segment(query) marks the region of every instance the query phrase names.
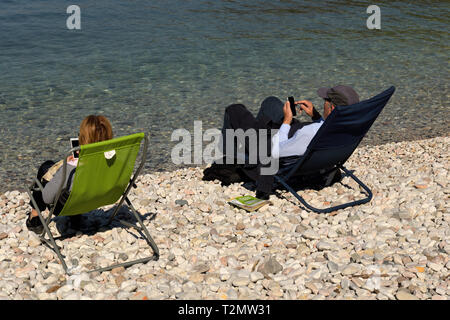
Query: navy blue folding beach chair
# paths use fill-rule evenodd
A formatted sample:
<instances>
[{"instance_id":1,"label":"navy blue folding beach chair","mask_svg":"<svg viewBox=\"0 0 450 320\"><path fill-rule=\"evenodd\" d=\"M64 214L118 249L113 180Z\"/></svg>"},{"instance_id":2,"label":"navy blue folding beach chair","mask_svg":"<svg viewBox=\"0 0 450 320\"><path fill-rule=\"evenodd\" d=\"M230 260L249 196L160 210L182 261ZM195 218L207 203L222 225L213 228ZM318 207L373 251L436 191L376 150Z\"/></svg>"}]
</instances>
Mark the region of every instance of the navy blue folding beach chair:
<instances>
[{"instance_id":1,"label":"navy blue folding beach chair","mask_svg":"<svg viewBox=\"0 0 450 320\"><path fill-rule=\"evenodd\" d=\"M313 211L321 213L326 213L352 206L358 205L369 202L373 196L371 190L354 175L343 166L346 161L351 155L357 147L395 91L395 87L391 87L370 99L348 106L337 106L327 118L310 143L304 155L300 157L293 163L282 168L275 177L275 181L282 185L290 192L307 208ZM297 176L312 174L320 172L335 172L338 169L342 169L345 173L359 184L367 193L367 197L363 199L323 209L319 209L310 205L288 184L288 180L293 180Z\"/></svg>"}]
</instances>

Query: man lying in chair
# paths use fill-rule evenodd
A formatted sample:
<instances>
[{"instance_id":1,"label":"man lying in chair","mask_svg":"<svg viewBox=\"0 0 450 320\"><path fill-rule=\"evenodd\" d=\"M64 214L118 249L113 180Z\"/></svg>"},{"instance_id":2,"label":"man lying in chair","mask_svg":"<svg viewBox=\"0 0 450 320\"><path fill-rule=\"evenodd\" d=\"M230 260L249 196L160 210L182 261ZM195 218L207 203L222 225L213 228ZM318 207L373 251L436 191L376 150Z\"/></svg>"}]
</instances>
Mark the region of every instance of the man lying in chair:
<instances>
[{"instance_id":1,"label":"man lying in chair","mask_svg":"<svg viewBox=\"0 0 450 320\"><path fill-rule=\"evenodd\" d=\"M284 103L276 97L268 97L263 102L256 118L241 104L234 104L229 106L225 109L223 132L227 129L241 129L245 131L249 129L280 129L270 141L271 158L286 158L303 156L309 144L325 120L337 106L344 106L359 103L359 96L352 87L340 85L331 88L318 88L317 94L324 99L323 116L315 109L311 101L305 100L295 101L296 105L299 109L299 114L303 111L312 118L312 122L301 122L293 117L288 100ZM262 199L268 199L273 187L274 175L261 175L261 169L264 165L260 164L256 166L234 166L256 181L256 197ZM220 165L214 164L211 168L205 169L204 180L220 179L216 172L222 170L230 170L230 164ZM340 172L337 171L333 181L340 180ZM232 175L226 174L228 180ZM230 182L236 182L232 177Z\"/></svg>"}]
</instances>

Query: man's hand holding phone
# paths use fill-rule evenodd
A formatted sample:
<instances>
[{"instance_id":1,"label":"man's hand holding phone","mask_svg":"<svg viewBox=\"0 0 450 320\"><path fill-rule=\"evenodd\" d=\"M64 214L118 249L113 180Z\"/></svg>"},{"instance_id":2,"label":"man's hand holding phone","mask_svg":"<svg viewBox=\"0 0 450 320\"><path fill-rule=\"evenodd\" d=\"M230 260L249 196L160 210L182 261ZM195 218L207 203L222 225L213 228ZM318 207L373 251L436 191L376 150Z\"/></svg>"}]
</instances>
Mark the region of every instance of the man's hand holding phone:
<instances>
[{"instance_id":1,"label":"man's hand holding phone","mask_svg":"<svg viewBox=\"0 0 450 320\"><path fill-rule=\"evenodd\" d=\"M283 123L283 124L287 124L290 125L292 121L293 116L291 108L290 103L289 101L286 101L283 107L284 118Z\"/></svg>"},{"instance_id":2,"label":"man's hand holding phone","mask_svg":"<svg viewBox=\"0 0 450 320\"><path fill-rule=\"evenodd\" d=\"M314 108L312 102L307 100L299 100L301 101L296 101L295 104L300 106L301 110L303 110L311 117L313 117L314 113Z\"/></svg>"},{"instance_id":3,"label":"man's hand holding phone","mask_svg":"<svg viewBox=\"0 0 450 320\"><path fill-rule=\"evenodd\" d=\"M284 115L284 119L283 123L291 125L290 124L294 115L293 116L292 107L293 102L297 108L299 108L299 113L304 110L312 119L314 116L314 107L311 101L307 100L303 100L295 101L294 103L293 99L292 97L289 97L288 102L287 100L283 108ZM319 118L320 116L321 115L316 112L318 114Z\"/></svg>"}]
</instances>

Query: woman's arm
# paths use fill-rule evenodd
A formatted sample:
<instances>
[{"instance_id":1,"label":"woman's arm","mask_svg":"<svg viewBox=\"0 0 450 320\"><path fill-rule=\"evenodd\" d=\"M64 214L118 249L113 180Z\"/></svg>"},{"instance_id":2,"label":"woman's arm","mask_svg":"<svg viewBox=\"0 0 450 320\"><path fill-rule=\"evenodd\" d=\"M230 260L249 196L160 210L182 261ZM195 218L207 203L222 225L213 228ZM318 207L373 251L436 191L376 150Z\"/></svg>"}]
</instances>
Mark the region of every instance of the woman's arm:
<instances>
[{"instance_id":1,"label":"woman's arm","mask_svg":"<svg viewBox=\"0 0 450 320\"><path fill-rule=\"evenodd\" d=\"M63 174L63 167L62 167L58 169L58 170L50 181L46 184L42 193L42 195L43 199L46 204L50 204L54 203L55 199L56 196L60 186L63 179L62 172ZM64 180L64 188L67 183L67 181L71 172L75 167L71 165L67 164L66 176Z\"/></svg>"}]
</instances>

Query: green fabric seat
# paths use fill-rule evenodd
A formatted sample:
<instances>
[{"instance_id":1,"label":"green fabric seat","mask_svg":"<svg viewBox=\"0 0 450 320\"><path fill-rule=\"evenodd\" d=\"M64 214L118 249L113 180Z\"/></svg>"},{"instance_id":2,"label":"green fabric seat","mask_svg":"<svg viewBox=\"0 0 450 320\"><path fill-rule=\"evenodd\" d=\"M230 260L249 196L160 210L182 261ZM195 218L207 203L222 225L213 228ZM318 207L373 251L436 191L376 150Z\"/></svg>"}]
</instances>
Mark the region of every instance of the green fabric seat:
<instances>
[{"instance_id":1,"label":"green fabric seat","mask_svg":"<svg viewBox=\"0 0 450 320\"><path fill-rule=\"evenodd\" d=\"M124 193L129 183L134 168L134 164L139 151L141 142L144 137L144 133L140 133L131 135L97 143L81 146L78 164L73 179L73 184L71 193L59 216L67 216L85 213L103 206L115 203ZM115 155L110 159L105 158L105 152L110 152L115 151Z\"/></svg>"}]
</instances>

